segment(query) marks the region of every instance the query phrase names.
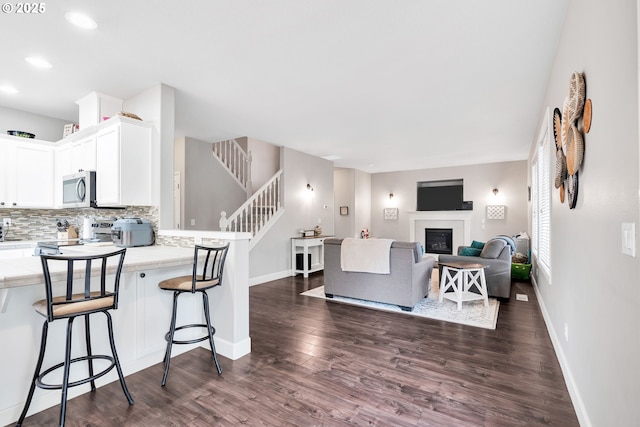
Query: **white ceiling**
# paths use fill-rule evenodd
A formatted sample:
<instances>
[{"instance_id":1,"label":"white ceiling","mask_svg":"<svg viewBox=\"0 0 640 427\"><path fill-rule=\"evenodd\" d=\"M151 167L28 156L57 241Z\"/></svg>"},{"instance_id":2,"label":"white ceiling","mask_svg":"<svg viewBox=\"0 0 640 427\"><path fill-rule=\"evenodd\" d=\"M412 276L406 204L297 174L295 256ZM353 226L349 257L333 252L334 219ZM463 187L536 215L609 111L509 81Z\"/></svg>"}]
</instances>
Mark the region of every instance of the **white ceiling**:
<instances>
[{"instance_id":1,"label":"white ceiling","mask_svg":"<svg viewBox=\"0 0 640 427\"><path fill-rule=\"evenodd\" d=\"M0 94L0 105L71 121L79 119L76 101L93 90L125 99L163 82L176 89L176 135L214 141L243 135L320 156L338 155L335 165L376 172L525 159L535 134L548 77L568 0L191 0L187 2L164 0L114 1L48 0L44 14L1 14L0 19L0 85L10 84L21 92L16 95ZM98 22L97 31L75 29L63 17L71 9L86 12ZM23 60L28 55L42 55L54 65L50 70L35 69Z\"/></svg>"}]
</instances>

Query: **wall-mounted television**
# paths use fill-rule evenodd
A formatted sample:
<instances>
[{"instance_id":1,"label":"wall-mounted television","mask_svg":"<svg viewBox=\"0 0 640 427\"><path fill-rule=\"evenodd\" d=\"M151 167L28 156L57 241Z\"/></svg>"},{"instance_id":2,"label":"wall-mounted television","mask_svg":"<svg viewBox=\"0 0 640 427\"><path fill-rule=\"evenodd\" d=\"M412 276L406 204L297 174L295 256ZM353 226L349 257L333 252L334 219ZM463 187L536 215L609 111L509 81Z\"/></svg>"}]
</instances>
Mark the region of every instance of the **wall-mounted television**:
<instances>
[{"instance_id":1,"label":"wall-mounted television","mask_svg":"<svg viewBox=\"0 0 640 427\"><path fill-rule=\"evenodd\" d=\"M454 179L452 180L428 181L422 181L417 183L417 211L440 211L461 210L463 205L463 179Z\"/></svg>"}]
</instances>

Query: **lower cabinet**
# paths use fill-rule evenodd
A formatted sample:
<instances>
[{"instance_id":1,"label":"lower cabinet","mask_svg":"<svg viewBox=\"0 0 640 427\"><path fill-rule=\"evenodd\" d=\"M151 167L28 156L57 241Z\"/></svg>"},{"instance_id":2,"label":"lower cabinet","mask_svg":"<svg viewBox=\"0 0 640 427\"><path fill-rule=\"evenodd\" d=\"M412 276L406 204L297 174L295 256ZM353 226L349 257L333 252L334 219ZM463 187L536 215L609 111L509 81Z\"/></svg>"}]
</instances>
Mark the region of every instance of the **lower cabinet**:
<instances>
[{"instance_id":1,"label":"lower cabinet","mask_svg":"<svg viewBox=\"0 0 640 427\"><path fill-rule=\"evenodd\" d=\"M159 281L171 277L191 274L192 266L163 268L123 273L121 277L118 310L111 311L117 350L125 376L163 361L166 342L163 338L169 327L173 293L160 290L157 285ZM6 351L0 351L0 376L2 383L0 390L0 426L15 423L18 413L15 408L22 408L27 394L38 356L41 332L44 318L36 313L32 306L33 302L44 298L44 288L42 284L0 289L0 301L7 302L0 311L0 341L8 346ZM67 322L57 321L49 325L47 350L43 366L51 366L61 361L63 355ZM95 315L91 319L92 350L94 354L110 354L105 316ZM200 294L181 296L179 322L200 323L203 318L201 302L195 309ZM37 389L31 407L31 411L40 411L59 402L59 394ZM73 324L72 347L80 352L85 348L84 337L84 319L78 318ZM113 370L97 381L99 386L117 380L117 371ZM74 387L69 390L70 398L89 391L89 387ZM175 346L174 356L191 349L189 345ZM65 284L61 282L54 285L55 294L62 294ZM158 389L162 378L158 377Z\"/></svg>"},{"instance_id":2,"label":"lower cabinet","mask_svg":"<svg viewBox=\"0 0 640 427\"><path fill-rule=\"evenodd\" d=\"M135 346L138 358L160 353L164 354L166 346L165 335L169 329L173 300L173 293L159 289L158 283L163 280L178 276L189 275L193 272L190 265L185 267L158 269L136 272L131 279L135 281L136 300L136 313L135 324L137 324ZM185 294L179 298L179 304L177 324L194 323L200 323L197 316L202 312L201 305L197 306L193 304L201 300L200 294L190 295ZM176 352L171 354L179 354L181 350L186 350L188 346L176 346Z\"/></svg>"}]
</instances>

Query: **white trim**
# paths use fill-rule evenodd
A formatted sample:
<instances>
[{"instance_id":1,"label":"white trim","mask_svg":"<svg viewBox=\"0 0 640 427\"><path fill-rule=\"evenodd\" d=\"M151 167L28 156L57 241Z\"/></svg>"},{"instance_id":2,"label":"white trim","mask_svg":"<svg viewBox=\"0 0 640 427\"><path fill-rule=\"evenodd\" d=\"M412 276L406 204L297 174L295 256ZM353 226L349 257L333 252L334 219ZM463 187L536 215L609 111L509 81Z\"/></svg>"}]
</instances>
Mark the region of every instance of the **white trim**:
<instances>
[{"instance_id":1,"label":"white trim","mask_svg":"<svg viewBox=\"0 0 640 427\"><path fill-rule=\"evenodd\" d=\"M532 276L532 285L537 298L538 304L542 313L547 329L567 386L568 391L576 413L580 426L585 427L593 427L590 420L583 400L571 371L567 358L563 351L560 340L556 332L547 309L544 303L543 297L539 291L539 286L535 277L536 276Z\"/></svg>"},{"instance_id":2,"label":"white trim","mask_svg":"<svg viewBox=\"0 0 640 427\"><path fill-rule=\"evenodd\" d=\"M249 287L253 286L288 277L294 276L293 270L288 269L290 270L286 270L252 278L249 279Z\"/></svg>"},{"instance_id":3,"label":"white trim","mask_svg":"<svg viewBox=\"0 0 640 427\"><path fill-rule=\"evenodd\" d=\"M413 212L408 212L410 232L409 233L409 241L416 241L416 237L415 230L417 221L463 221L463 237L465 246L471 244L471 221L472 211L439 211L435 212L419 211L415 211Z\"/></svg>"}]
</instances>

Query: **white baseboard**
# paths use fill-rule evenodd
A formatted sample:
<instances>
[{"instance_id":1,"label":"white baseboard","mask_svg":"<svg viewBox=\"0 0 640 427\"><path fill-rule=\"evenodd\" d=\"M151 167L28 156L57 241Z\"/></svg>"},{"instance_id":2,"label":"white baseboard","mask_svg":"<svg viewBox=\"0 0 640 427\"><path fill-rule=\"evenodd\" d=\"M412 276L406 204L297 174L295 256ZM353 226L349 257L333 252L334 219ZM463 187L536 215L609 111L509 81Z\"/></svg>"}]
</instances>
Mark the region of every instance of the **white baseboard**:
<instances>
[{"instance_id":1,"label":"white baseboard","mask_svg":"<svg viewBox=\"0 0 640 427\"><path fill-rule=\"evenodd\" d=\"M286 270L280 272L272 273L267 275L255 277L249 279L249 287L272 281L292 276L292 270Z\"/></svg>"},{"instance_id":2,"label":"white baseboard","mask_svg":"<svg viewBox=\"0 0 640 427\"><path fill-rule=\"evenodd\" d=\"M540 294L538 284L533 275L531 278L533 287L548 331L564 377L579 423L583 427L592 427L587 411L576 384L562 347L559 336L556 332L545 305L542 295Z\"/></svg>"}]
</instances>

